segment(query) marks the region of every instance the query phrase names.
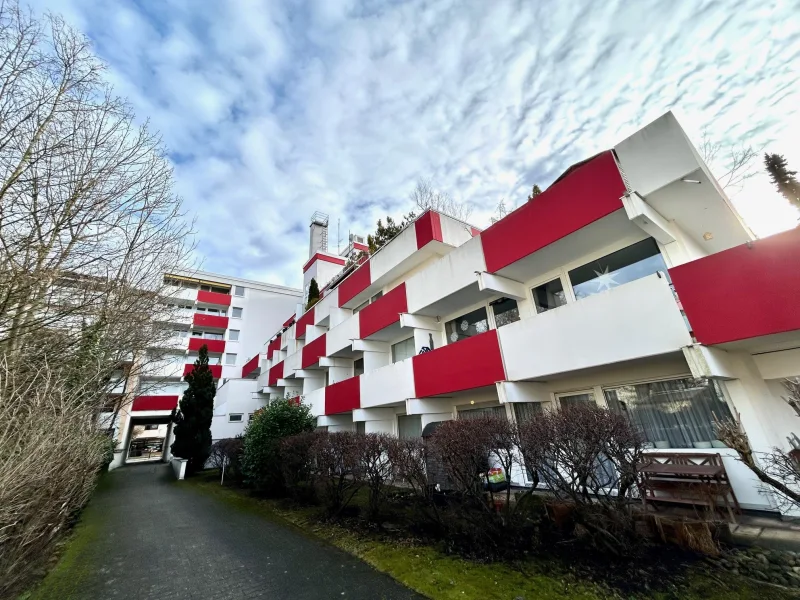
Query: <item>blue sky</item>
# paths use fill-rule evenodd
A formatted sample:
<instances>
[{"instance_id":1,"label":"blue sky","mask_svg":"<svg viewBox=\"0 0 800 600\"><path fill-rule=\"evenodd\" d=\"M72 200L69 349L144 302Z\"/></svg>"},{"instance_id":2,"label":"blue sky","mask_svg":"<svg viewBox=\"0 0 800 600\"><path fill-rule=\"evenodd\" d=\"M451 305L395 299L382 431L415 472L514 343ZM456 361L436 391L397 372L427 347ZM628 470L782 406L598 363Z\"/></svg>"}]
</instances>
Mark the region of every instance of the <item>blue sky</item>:
<instances>
[{"instance_id":1,"label":"blue sky","mask_svg":"<svg viewBox=\"0 0 800 600\"><path fill-rule=\"evenodd\" d=\"M484 227L501 199L510 208L524 200L533 182L545 186L570 164L615 143L672 108L691 137L698 141L704 127L711 138L725 144L747 144L782 153L800 172L800 1L606 0L545 1L207 0L33 0L34 9L56 11L91 38L118 93L129 98L139 116L161 131L174 163L177 187L195 221L204 269L299 287L308 248L308 221L315 209L331 214L330 246L335 252L337 219L345 241L347 232L369 233L378 217L410 210L407 197L418 177L430 177L443 190L474 207L472 222ZM791 226L796 218L761 175L732 193L733 201L756 232L763 235Z\"/></svg>"}]
</instances>

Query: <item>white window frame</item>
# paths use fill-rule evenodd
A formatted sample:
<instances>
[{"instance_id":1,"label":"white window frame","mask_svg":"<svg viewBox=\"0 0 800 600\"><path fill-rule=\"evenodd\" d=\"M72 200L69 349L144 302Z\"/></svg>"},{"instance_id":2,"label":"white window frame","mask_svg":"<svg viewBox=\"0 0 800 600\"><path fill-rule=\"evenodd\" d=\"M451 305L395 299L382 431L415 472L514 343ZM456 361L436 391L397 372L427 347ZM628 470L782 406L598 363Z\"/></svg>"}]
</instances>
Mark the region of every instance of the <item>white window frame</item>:
<instances>
[{"instance_id":1,"label":"white window frame","mask_svg":"<svg viewBox=\"0 0 800 600\"><path fill-rule=\"evenodd\" d=\"M242 330L234 329L229 329L228 332L228 341L234 342L238 342L241 331ZM232 336L235 332L236 336L235 340Z\"/></svg>"},{"instance_id":2,"label":"white window frame","mask_svg":"<svg viewBox=\"0 0 800 600\"><path fill-rule=\"evenodd\" d=\"M590 394L594 401L595 405L603 407L605 403L601 405L598 401L597 390L596 386L582 389L564 392L553 393L554 406L557 406L560 410L562 407L561 398L566 397Z\"/></svg>"},{"instance_id":3,"label":"white window frame","mask_svg":"<svg viewBox=\"0 0 800 600\"><path fill-rule=\"evenodd\" d=\"M243 317L243 308L241 307L231 307L231 318L236 319L242 319ZM239 311L239 315L237 317L236 314L237 309Z\"/></svg>"},{"instance_id":4,"label":"white window frame","mask_svg":"<svg viewBox=\"0 0 800 600\"><path fill-rule=\"evenodd\" d=\"M235 366L238 358L238 354L236 353L227 353L226 351L225 356L225 360L224 365L227 366ZM229 362L229 357L233 357L233 362Z\"/></svg>"},{"instance_id":5,"label":"white window frame","mask_svg":"<svg viewBox=\"0 0 800 600\"><path fill-rule=\"evenodd\" d=\"M245 293L245 288L244 286L234 285L233 288L233 296L240 297L245 297L246 291ZM241 294L238 293L238 290L241 290Z\"/></svg>"},{"instance_id":6,"label":"white window frame","mask_svg":"<svg viewBox=\"0 0 800 600\"><path fill-rule=\"evenodd\" d=\"M228 422L231 423L243 423L244 421L244 414L242 413L229 413L228 416ZM231 417L237 417L238 415L239 419L234 419Z\"/></svg>"},{"instance_id":7,"label":"white window frame","mask_svg":"<svg viewBox=\"0 0 800 600\"><path fill-rule=\"evenodd\" d=\"M441 332L441 336L444 341L444 345L449 345L455 343L448 339L446 328L446 324L454 319L479 309L480 308L484 308L487 314L487 324L489 329L496 329L496 325L492 311L489 305L489 300L485 300L478 303L475 303L462 309L450 313L447 317L440 320L442 329ZM502 297L498 295L495 299Z\"/></svg>"}]
</instances>

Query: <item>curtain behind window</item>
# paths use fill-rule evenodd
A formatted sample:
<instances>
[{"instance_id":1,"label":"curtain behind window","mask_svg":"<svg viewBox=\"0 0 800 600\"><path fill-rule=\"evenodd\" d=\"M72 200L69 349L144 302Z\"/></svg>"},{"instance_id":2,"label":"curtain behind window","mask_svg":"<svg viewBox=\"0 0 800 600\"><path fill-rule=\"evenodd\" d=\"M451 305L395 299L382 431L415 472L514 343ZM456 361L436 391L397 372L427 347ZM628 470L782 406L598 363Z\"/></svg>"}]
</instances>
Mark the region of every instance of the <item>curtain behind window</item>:
<instances>
[{"instance_id":1,"label":"curtain behind window","mask_svg":"<svg viewBox=\"0 0 800 600\"><path fill-rule=\"evenodd\" d=\"M713 421L732 418L731 413L720 392L712 381L688 379L673 380L625 386L603 390L610 409L628 416L632 422L640 428L646 440L658 448L705 448L723 446L716 438Z\"/></svg>"}]
</instances>

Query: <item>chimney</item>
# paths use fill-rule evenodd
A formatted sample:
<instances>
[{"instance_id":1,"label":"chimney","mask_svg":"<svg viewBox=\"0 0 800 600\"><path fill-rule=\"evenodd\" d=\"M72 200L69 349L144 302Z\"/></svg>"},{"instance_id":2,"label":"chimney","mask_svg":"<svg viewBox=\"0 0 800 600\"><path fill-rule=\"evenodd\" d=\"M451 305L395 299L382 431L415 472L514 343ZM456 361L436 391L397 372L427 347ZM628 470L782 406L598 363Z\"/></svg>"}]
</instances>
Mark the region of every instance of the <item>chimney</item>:
<instances>
[{"instance_id":1,"label":"chimney","mask_svg":"<svg viewBox=\"0 0 800 600\"><path fill-rule=\"evenodd\" d=\"M310 230L310 235L309 258L313 257L316 252L327 252L328 248L328 226L329 216L316 210L311 217Z\"/></svg>"}]
</instances>

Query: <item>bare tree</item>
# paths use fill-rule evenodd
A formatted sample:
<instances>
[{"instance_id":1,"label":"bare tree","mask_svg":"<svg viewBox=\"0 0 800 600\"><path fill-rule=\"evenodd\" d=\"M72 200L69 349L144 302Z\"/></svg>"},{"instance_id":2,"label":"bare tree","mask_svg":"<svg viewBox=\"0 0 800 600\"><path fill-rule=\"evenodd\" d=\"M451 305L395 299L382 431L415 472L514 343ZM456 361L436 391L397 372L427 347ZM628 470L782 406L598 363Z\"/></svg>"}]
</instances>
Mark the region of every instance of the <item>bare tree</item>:
<instances>
[{"instance_id":1,"label":"bare tree","mask_svg":"<svg viewBox=\"0 0 800 600\"><path fill-rule=\"evenodd\" d=\"M747 435L737 414L737 420L728 419L716 422L717 436L724 444L737 452L739 460L752 471L759 480L775 493L780 504L784 506L800 507L800 465L796 457L800 449L796 447L793 452L787 453L778 448L774 448L766 452L755 452L751 446ZM788 396L783 398L796 412L800 413L800 379L793 378L783 381Z\"/></svg>"},{"instance_id":2,"label":"bare tree","mask_svg":"<svg viewBox=\"0 0 800 600\"><path fill-rule=\"evenodd\" d=\"M133 383L158 356L152 349L166 347L171 333L164 325L170 291L163 274L188 269L190 225L184 220L180 201L173 191L172 170L158 135L137 124L128 103L115 96L103 78L104 65L93 55L88 40L53 15L39 20L12 1L0 3L0 357L5 375L0 392L0 470L3 474L0 520L0 596L4 596L37 569L91 489L103 454L95 450L110 445L107 437L98 438L97 415L105 409L116 371L123 370ZM66 475L51 478L47 489L52 505L36 504L40 481L54 471ZM25 442L13 430L24 421Z\"/></svg>"},{"instance_id":3,"label":"bare tree","mask_svg":"<svg viewBox=\"0 0 800 600\"><path fill-rule=\"evenodd\" d=\"M739 192L745 181L758 174L758 160L759 152L750 145L730 145L726 146L721 143L712 140L707 130L703 130L699 151L703 159L709 166L723 189L727 191Z\"/></svg>"},{"instance_id":4,"label":"bare tree","mask_svg":"<svg viewBox=\"0 0 800 600\"><path fill-rule=\"evenodd\" d=\"M472 212L472 208L469 204L459 202L453 198L450 194L438 190L430 179L424 178L420 178L409 197L414 204L419 214L429 209L448 215L456 219L466 222L469 218Z\"/></svg>"}]
</instances>

